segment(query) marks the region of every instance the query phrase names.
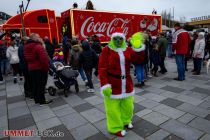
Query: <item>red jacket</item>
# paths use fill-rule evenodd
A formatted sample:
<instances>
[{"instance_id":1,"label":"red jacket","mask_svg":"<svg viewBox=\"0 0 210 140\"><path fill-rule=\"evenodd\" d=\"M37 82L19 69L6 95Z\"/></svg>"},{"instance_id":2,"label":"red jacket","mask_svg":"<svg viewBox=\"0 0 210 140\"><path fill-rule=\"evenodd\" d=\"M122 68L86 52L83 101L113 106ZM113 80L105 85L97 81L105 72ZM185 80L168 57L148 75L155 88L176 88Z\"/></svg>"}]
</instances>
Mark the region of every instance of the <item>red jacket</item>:
<instances>
[{"instance_id":1,"label":"red jacket","mask_svg":"<svg viewBox=\"0 0 210 140\"><path fill-rule=\"evenodd\" d=\"M179 29L176 31L175 32L173 35L173 42L172 40L173 46L173 50L175 53L176 54L181 54L186 55L188 53L189 49L189 47L191 40L189 33L183 29L179 28L181 29Z\"/></svg>"},{"instance_id":2,"label":"red jacket","mask_svg":"<svg viewBox=\"0 0 210 140\"><path fill-rule=\"evenodd\" d=\"M132 79L130 73L130 67L131 63L141 63L144 59L144 50L139 51L135 52L132 48L128 47L125 49L120 49L114 50L108 47L104 47L100 55L99 62L98 71L99 69L99 76L101 87L101 91L107 87L111 87L112 89L112 93L111 98L119 99L128 97L134 95L134 92ZM121 78L118 77L122 76L121 77Z\"/></svg>"},{"instance_id":3,"label":"red jacket","mask_svg":"<svg viewBox=\"0 0 210 140\"><path fill-rule=\"evenodd\" d=\"M25 44L24 51L24 56L26 60L28 67L29 71L33 70L37 70L48 71L49 69L49 61L48 56L44 48L41 44L41 43L30 40Z\"/></svg>"}]
</instances>

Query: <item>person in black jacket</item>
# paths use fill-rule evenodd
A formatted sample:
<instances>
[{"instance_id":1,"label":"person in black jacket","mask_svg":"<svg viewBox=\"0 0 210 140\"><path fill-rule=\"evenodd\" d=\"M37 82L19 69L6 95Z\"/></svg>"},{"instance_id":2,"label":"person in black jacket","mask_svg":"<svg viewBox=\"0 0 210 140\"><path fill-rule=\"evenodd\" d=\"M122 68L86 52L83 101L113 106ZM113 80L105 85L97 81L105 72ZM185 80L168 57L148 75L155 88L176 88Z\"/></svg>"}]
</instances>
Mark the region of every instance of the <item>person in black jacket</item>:
<instances>
[{"instance_id":1,"label":"person in black jacket","mask_svg":"<svg viewBox=\"0 0 210 140\"><path fill-rule=\"evenodd\" d=\"M46 36L44 39L44 41L47 53L51 60L53 58L54 50L54 46L50 41L48 37Z\"/></svg>"},{"instance_id":2,"label":"person in black jacket","mask_svg":"<svg viewBox=\"0 0 210 140\"><path fill-rule=\"evenodd\" d=\"M24 78L24 89L25 97L32 99L33 99L32 92L31 78L30 78L28 69L26 59L25 61L24 52L24 46L28 39L29 39L29 38L25 36L23 37L22 37L20 45L18 49L18 56L20 61L19 62L20 70L22 71Z\"/></svg>"},{"instance_id":3,"label":"person in black jacket","mask_svg":"<svg viewBox=\"0 0 210 140\"><path fill-rule=\"evenodd\" d=\"M86 41L82 41L82 46L83 52L80 54L79 59L79 63L81 67L83 67L84 70L88 80L88 85L89 87L88 92L95 92L94 89L92 81L92 72L93 68L96 68L97 64L98 57L96 53L91 49L89 43Z\"/></svg>"}]
</instances>

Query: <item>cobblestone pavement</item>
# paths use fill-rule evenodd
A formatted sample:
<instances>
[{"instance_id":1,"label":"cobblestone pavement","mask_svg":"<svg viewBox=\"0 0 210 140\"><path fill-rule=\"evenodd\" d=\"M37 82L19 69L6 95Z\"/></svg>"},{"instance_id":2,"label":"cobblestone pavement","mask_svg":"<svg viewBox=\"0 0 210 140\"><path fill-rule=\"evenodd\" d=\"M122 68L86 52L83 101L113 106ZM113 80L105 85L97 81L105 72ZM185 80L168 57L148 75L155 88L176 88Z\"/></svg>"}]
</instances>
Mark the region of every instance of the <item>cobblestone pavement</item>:
<instances>
[{"instance_id":1,"label":"cobblestone pavement","mask_svg":"<svg viewBox=\"0 0 210 140\"><path fill-rule=\"evenodd\" d=\"M150 79L146 82L146 86L142 89L136 89L135 102L135 114L133 119L134 127L133 131L128 131L127 135L123 138L117 138L113 135L109 134L106 129L106 118L104 109L103 100L99 93L99 82L95 77L94 79L95 93L86 93L84 83L79 80L80 84L80 91L77 95L73 88L66 99L62 94L57 95L53 97L46 94L47 99L54 99L54 102L49 105L40 106L34 104L34 102L24 98L23 93L23 83L13 84L12 77L7 77L5 84L0 85L0 139L9 139L3 136L2 130L17 130L22 129L39 131L48 130L59 131L64 133L64 136L55 138L49 137L11 137L10 139L14 140L18 139L23 140L51 140L55 139L60 140L69 140L73 139L80 140L84 139L91 140L117 139L132 140L141 140L145 139L150 140L180 140L184 139L189 140L194 140L198 139L203 140L210 140L210 75L207 75L204 68L201 76L193 76L190 71L192 70L192 62L189 63L189 70L186 74L186 79L184 82L174 81L173 78L177 76L176 67L173 59L168 59L166 66L169 72L165 75L159 74L159 77L155 77ZM50 78L48 85L52 85L52 78Z\"/></svg>"}]
</instances>

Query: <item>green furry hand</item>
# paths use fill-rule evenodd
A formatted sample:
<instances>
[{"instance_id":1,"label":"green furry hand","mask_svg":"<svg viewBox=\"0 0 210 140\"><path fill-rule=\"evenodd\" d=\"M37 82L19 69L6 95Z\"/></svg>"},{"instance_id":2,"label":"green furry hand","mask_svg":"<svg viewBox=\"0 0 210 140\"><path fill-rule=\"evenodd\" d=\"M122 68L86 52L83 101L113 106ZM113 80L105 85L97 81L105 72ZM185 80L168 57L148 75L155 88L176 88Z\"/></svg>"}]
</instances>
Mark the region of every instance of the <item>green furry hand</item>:
<instances>
[{"instance_id":1,"label":"green furry hand","mask_svg":"<svg viewBox=\"0 0 210 140\"><path fill-rule=\"evenodd\" d=\"M112 93L112 91L111 87L108 87L106 88L102 91L105 97L111 98L110 97Z\"/></svg>"}]
</instances>

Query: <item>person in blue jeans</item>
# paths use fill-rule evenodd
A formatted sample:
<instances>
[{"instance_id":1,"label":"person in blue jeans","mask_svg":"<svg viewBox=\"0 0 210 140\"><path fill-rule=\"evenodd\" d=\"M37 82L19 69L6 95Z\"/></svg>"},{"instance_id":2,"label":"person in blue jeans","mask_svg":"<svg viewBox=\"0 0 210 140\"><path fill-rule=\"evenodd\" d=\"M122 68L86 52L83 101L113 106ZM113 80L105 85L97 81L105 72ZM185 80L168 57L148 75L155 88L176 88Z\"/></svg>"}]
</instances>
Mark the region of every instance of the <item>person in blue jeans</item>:
<instances>
[{"instance_id":1,"label":"person in blue jeans","mask_svg":"<svg viewBox=\"0 0 210 140\"><path fill-rule=\"evenodd\" d=\"M177 66L178 76L178 80L181 81L185 80L185 55L180 55L182 54L178 55L175 55L175 58Z\"/></svg>"},{"instance_id":2,"label":"person in blue jeans","mask_svg":"<svg viewBox=\"0 0 210 140\"><path fill-rule=\"evenodd\" d=\"M181 81L185 80L185 56L189 51L189 47L191 40L189 33L183 29L181 27L179 23L177 23L174 25L175 31L176 32L174 32L172 41L173 45L173 50L175 54L176 63L177 65L178 77L174 78L174 80Z\"/></svg>"},{"instance_id":3,"label":"person in blue jeans","mask_svg":"<svg viewBox=\"0 0 210 140\"><path fill-rule=\"evenodd\" d=\"M144 65L142 64L134 64L135 68L135 71L138 83L134 85L137 87L140 87L145 86L144 79L145 79L144 74Z\"/></svg>"}]
</instances>

